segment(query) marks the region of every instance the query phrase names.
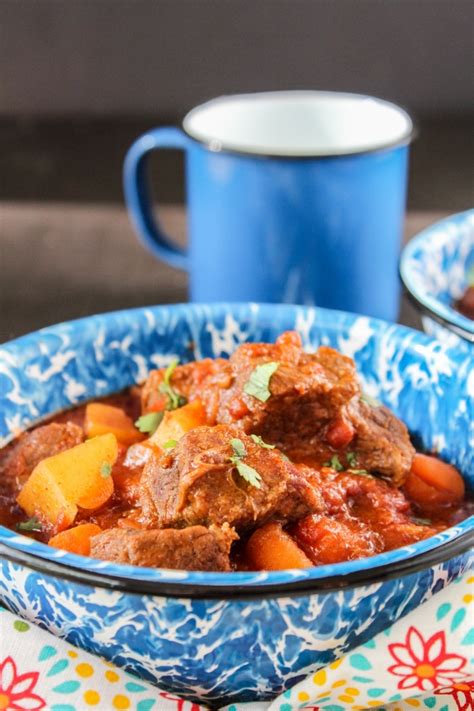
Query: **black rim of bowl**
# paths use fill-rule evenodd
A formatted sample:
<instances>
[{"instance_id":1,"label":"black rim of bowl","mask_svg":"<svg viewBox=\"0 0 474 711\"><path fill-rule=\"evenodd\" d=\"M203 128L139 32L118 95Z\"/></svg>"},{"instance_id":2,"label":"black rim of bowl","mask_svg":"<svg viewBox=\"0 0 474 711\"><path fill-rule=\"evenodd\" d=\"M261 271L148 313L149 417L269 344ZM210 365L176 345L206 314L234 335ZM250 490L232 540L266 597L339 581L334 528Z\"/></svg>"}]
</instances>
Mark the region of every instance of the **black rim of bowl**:
<instances>
[{"instance_id":1,"label":"black rim of bowl","mask_svg":"<svg viewBox=\"0 0 474 711\"><path fill-rule=\"evenodd\" d=\"M454 324L447 319L441 316L420 301L410 289L404 280L400 270L400 277L404 285L405 291L411 302L422 315L428 316L445 328L467 342L474 343L474 332L471 333Z\"/></svg>"},{"instance_id":2,"label":"black rim of bowl","mask_svg":"<svg viewBox=\"0 0 474 711\"><path fill-rule=\"evenodd\" d=\"M474 333L470 333L459 327L430 309L419 301L409 290L408 293L409 297L422 314L428 316L451 332L467 342L474 343Z\"/></svg>"},{"instance_id":3,"label":"black rim of bowl","mask_svg":"<svg viewBox=\"0 0 474 711\"><path fill-rule=\"evenodd\" d=\"M108 575L101 573L88 571L37 556L0 543L0 557L14 564L27 567L33 571L79 584L127 593L165 597L208 599L229 599L270 598L334 592L404 577L446 562L463 554L472 549L474 542L474 530L468 530L456 538L425 552L392 564L385 564L366 570L353 572L346 575L336 575L318 580L302 580L283 584L253 585L190 585L186 583L153 581Z\"/></svg>"}]
</instances>

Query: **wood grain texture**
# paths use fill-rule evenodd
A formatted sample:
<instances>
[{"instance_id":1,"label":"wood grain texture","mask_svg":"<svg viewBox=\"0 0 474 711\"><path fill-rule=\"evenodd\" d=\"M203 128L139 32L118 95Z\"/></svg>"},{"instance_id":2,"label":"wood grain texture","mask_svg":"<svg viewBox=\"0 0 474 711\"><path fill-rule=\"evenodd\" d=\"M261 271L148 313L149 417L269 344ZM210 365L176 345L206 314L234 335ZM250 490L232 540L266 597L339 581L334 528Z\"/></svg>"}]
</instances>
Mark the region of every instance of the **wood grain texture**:
<instances>
[{"instance_id":1,"label":"wood grain texture","mask_svg":"<svg viewBox=\"0 0 474 711\"><path fill-rule=\"evenodd\" d=\"M0 203L0 342L52 323L100 312L142 305L185 301L187 278L185 274L155 260L138 242L123 206L16 203ZM186 216L183 207L168 205L159 210L164 228L182 244L186 242ZM445 212L409 212L406 225L406 239L441 218ZM401 321L416 327L419 323L413 308L403 299Z\"/></svg>"}]
</instances>

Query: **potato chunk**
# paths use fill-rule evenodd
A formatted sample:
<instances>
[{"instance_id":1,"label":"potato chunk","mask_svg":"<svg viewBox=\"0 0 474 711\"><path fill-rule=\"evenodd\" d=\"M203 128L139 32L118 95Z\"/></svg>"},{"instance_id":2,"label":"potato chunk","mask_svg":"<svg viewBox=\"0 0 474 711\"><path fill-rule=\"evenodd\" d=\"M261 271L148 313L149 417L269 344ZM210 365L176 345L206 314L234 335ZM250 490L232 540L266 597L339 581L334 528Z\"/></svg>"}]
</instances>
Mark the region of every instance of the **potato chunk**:
<instances>
[{"instance_id":1,"label":"potato chunk","mask_svg":"<svg viewBox=\"0 0 474 711\"><path fill-rule=\"evenodd\" d=\"M84 428L88 437L91 438L105 434L110 433L114 434L120 443L128 446L141 441L144 437L136 428L131 418L121 408L98 402L87 404L85 415Z\"/></svg>"},{"instance_id":2,"label":"potato chunk","mask_svg":"<svg viewBox=\"0 0 474 711\"><path fill-rule=\"evenodd\" d=\"M201 400L195 400L175 410L165 412L162 420L156 431L149 440L153 444L163 448L166 443L174 440L178 441L185 434L189 431L206 423L206 414L203 406Z\"/></svg>"},{"instance_id":3,"label":"potato chunk","mask_svg":"<svg viewBox=\"0 0 474 711\"><path fill-rule=\"evenodd\" d=\"M106 434L89 440L70 449L41 461L34 469L17 498L17 502L29 516L37 515L41 520L50 524L55 530L63 530L73 523L79 506L86 509L99 508L111 497L114 487L111 471L118 455L117 438L112 434Z\"/></svg>"}]
</instances>

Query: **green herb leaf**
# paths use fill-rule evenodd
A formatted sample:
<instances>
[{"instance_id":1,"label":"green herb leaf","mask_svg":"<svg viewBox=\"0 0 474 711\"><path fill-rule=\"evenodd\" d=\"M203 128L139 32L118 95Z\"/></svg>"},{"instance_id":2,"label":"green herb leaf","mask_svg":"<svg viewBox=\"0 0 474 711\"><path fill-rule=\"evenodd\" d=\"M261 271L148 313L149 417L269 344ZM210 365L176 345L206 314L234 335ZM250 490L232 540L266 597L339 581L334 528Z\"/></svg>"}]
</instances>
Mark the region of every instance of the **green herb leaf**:
<instances>
[{"instance_id":1,"label":"green herb leaf","mask_svg":"<svg viewBox=\"0 0 474 711\"><path fill-rule=\"evenodd\" d=\"M272 445L265 442L264 441L260 436L253 434L249 435L253 441L259 446L265 449L266 449L270 450L275 449L275 445Z\"/></svg>"},{"instance_id":2,"label":"green herb leaf","mask_svg":"<svg viewBox=\"0 0 474 711\"><path fill-rule=\"evenodd\" d=\"M161 392L167 396L168 400L166 407L167 410L174 410L184 405L188 401L184 397L174 390L171 384L171 378L179 362L179 359L174 359L166 369L164 376L164 380L159 389Z\"/></svg>"},{"instance_id":3,"label":"green herb leaf","mask_svg":"<svg viewBox=\"0 0 474 711\"><path fill-rule=\"evenodd\" d=\"M243 389L245 393L256 398L262 402L266 402L271 395L269 388L271 378L278 368L280 364L277 362L270 362L257 366L252 372L249 379Z\"/></svg>"},{"instance_id":4,"label":"green herb leaf","mask_svg":"<svg viewBox=\"0 0 474 711\"><path fill-rule=\"evenodd\" d=\"M251 485L259 489L261 488L261 477L259 473L252 467L246 464L236 457L235 466L239 474Z\"/></svg>"},{"instance_id":5,"label":"green herb leaf","mask_svg":"<svg viewBox=\"0 0 474 711\"><path fill-rule=\"evenodd\" d=\"M429 519L416 517L412 517L412 522L418 525L423 525L427 526L432 524L432 521Z\"/></svg>"},{"instance_id":6,"label":"green herb leaf","mask_svg":"<svg viewBox=\"0 0 474 711\"><path fill-rule=\"evenodd\" d=\"M23 522L17 523L16 528L18 531L31 532L42 532L42 527L41 523L37 517L33 515L33 517Z\"/></svg>"},{"instance_id":7,"label":"green herb leaf","mask_svg":"<svg viewBox=\"0 0 474 711\"><path fill-rule=\"evenodd\" d=\"M372 474L366 470L364 469L348 469L349 473L361 476L365 476L369 478L373 478Z\"/></svg>"},{"instance_id":8,"label":"green herb leaf","mask_svg":"<svg viewBox=\"0 0 474 711\"><path fill-rule=\"evenodd\" d=\"M246 456L247 452L244 444L241 440L237 438L230 439L230 443L234 452L235 457L242 458Z\"/></svg>"},{"instance_id":9,"label":"green herb leaf","mask_svg":"<svg viewBox=\"0 0 474 711\"><path fill-rule=\"evenodd\" d=\"M228 459L234 466L238 472L248 483L257 488L261 488L261 477L257 471L252 467L246 464L241 460L245 457L247 453L244 443L239 438L233 438L229 441L235 454Z\"/></svg>"},{"instance_id":10,"label":"green herb leaf","mask_svg":"<svg viewBox=\"0 0 474 711\"><path fill-rule=\"evenodd\" d=\"M358 463L356 453L352 452L347 452L346 457L348 463L350 467L356 467Z\"/></svg>"},{"instance_id":11,"label":"green herb leaf","mask_svg":"<svg viewBox=\"0 0 474 711\"><path fill-rule=\"evenodd\" d=\"M135 425L141 433L152 435L155 432L163 418L164 412L153 412L142 416L135 422Z\"/></svg>"},{"instance_id":12,"label":"green herb leaf","mask_svg":"<svg viewBox=\"0 0 474 711\"><path fill-rule=\"evenodd\" d=\"M164 442L163 448L167 449L171 449L174 448L177 444L178 443L177 440L173 439L169 439L165 444Z\"/></svg>"},{"instance_id":13,"label":"green herb leaf","mask_svg":"<svg viewBox=\"0 0 474 711\"><path fill-rule=\"evenodd\" d=\"M100 473L103 478L109 478L112 472L112 466L111 464L107 462L103 462L100 468Z\"/></svg>"},{"instance_id":14,"label":"green herb leaf","mask_svg":"<svg viewBox=\"0 0 474 711\"><path fill-rule=\"evenodd\" d=\"M280 452L280 455L282 459L288 462L290 462L291 461L289 457L285 454L282 452Z\"/></svg>"},{"instance_id":15,"label":"green herb leaf","mask_svg":"<svg viewBox=\"0 0 474 711\"><path fill-rule=\"evenodd\" d=\"M371 407L379 407L381 406L381 402L375 398L366 393L362 393L360 397L360 400L364 402Z\"/></svg>"},{"instance_id":16,"label":"green herb leaf","mask_svg":"<svg viewBox=\"0 0 474 711\"><path fill-rule=\"evenodd\" d=\"M330 467L338 472L347 471L352 474L354 474L362 476L366 476L372 478L372 476L367 470L363 469L357 469L357 454L354 452L347 452L345 456L348 464L347 468L344 467L339 458L338 455L334 455L329 462L325 462L324 465Z\"/></svg>"},{"instance_id":17,"label":"green herb leaf","mask_svg":"<svg viewBox=\"0 0 474 711\"><path fill-rule=\"evenodd\" d=\"M334 455L329 462L324 463L324 466L330 467L336 471L339 472L344 471L344 467L341 463L339 459L338 455Z\"/></svg>"}]
</instances>

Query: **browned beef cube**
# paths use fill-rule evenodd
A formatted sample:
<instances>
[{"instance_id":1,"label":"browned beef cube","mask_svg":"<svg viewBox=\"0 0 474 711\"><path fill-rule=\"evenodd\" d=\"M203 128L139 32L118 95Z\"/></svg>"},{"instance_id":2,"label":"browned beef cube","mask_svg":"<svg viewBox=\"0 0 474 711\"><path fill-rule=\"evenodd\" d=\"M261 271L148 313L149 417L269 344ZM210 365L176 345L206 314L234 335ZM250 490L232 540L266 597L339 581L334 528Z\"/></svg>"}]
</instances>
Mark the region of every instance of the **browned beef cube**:
<instances>
[{"instance_id":1,"label":"browned beef cube","mask_svg":"<svg viewBox=\"0 0 474 711\"><path fill-rule=\"evenodd\" d=\"M340 410L359 390L353 361L330 348L321 347L316 354L305 354L302 348L298 334L284 333L275 344L246 344L239 347L230 359L233 376L232 386L221 393L218 421L222 423L237 423L246 433L255 432L261 434L266 439L289 451L304 446L310 440L321 439L330 422L340 415ZM278 367L269 382L270 397L264 402L258 398L245 392L246 385L257 367L270 362L278 363Z\"/></svg>"},{"instance_id":2,"label":"browned beef cube","mask_svg":"<svg viewBox=\"0 0 474 711\"><path fill-rule=\"evenodd\" d=\"M398 419L389 409L383 406L372 406L359 399L354 399L350 404L348 410L348 417L356 432L353 449L356 451L358 468L377 472L391 479L395 486L402 485L411 466L415 450L410 441L409 434L405 424Z\"/></svg>"},{"instance_id":3,"label":"browned beef cube","mask_svg":"<svg viewBox=\"0 0 474 711\"><path fill-rule=\"evenodd\" d=\"M91 543L91 556L105 560L145 567L206 571L231 571L229 555L232 542L238 537L229 526L206 528L202 526L193 526L183 529L140 530L128 528L112 528L92 538Z\"/></svg>"},{"instance_id":4,"label":"browned beef cube","mask_svg":"<svg viewBox=\"0 0 474 711\"><path fill-rule=\"evenodd\" d=\"M334 454L353 452L357 454L358 467L390 477L397 486L402 483L410 467L414 452L406 427L386 407L371 407L363 401L353 361L329 347L320 347L315 354L304 354L298 334L284 333L275 344L246 344L239 347L230 359L233 376L232 387L221 391L217 421L237 425L247 432L259 433L267 441L274 443L296 461L310 461L321 464L331 460ZM246 392L246 385L257 367L268 362L279 363L269 382L270 396L264 401Z\"/></svg>"},{"instance_id":5,"label":"browned beef cube","mask_svg":"<svg viewBox=\"0 0 474 711\"><path fill-rule=\"evenodd\" d=\"M154 457L147 462L143 474L141 500L144 518L151 524L159 527L222 524L226 522L240 531L260 525L271 517L285 521L297 518L311 511L319 510L322 504L319 492L313 489L292 464L284 459L278 450L264 448L236 428L221 425L213 427L199 427L187 433L168 454L160 458ZM244 465L243 475L231 458L236 454L230 440L238 438L246 451L241 461ZM250 467L259 475L256 483L245 479L245 467Z\"/></svg>"},{"instance_id":6,"label":"browned beef cube","mask_svg":"<svg viewBox=\"0 0 474 711\"><path fill-rule=\"evenodd\" d=\"M84 437L82 428L70 422L62 424L53 423L39 427L22 435L10 445L0 451L0 494L4 492L14 495L20 490L37 464L44 459L76 446L83 441Z\"/></svg>"}]
</instances>

